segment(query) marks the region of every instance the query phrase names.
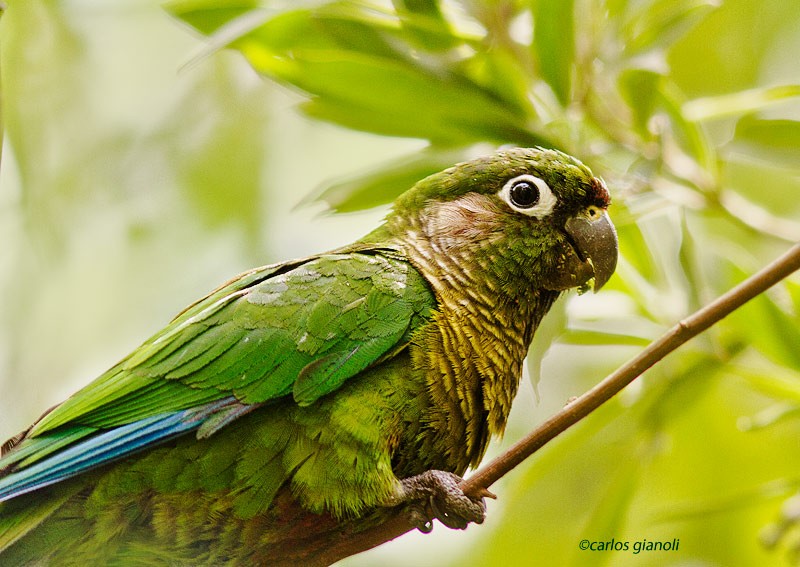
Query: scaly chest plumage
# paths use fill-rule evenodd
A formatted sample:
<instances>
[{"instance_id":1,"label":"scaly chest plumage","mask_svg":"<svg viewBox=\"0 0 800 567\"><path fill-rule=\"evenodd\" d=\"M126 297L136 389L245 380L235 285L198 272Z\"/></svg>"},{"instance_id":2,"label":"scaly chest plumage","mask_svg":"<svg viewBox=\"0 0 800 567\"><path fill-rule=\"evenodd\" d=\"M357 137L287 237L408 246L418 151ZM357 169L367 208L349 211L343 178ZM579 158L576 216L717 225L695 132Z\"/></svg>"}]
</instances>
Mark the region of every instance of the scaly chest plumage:
<instances>
[{"instance_id":1,"label":"scaly chest plumage","mask_svg":"<svg viewBox=\"0 0 800 567\"><path fill-rule=\"evenodd\" d=\"M409 348L412 371L424 385L424 409L415 438L409 440L413 450L408 451L408 459L418 465L422 459L426 468L448 470L460 475L480 462L490 438L503 432L520 379L523 361L530 341L530 322L521 317L511 317L501 310L491 311L483 304L466 302L454 310L445 305L435 313L431 323L419 331Z\"/></svg>"},{"instance_id":2,"label":"scaly chest plumage","mask_svg":"<svg viewBox=\"0 0 800 567\"><path fill-rule=\"evenodd\" d=\"M560 292L535 288L527 273L531 267L519 263L519 258L510 256L497 236L481 226L481 215L487 212L475 206L469 219L463 222L454 219L446 209L440 209L438 215L414 220L407 226L400 243L411 263L425 278L436 296L438 304L429 322L413 335L409 350L414 379L425 383L425 410L414 438L408 441L413 450L407 451L409 461L423 459L427 468L448 470L460 475L480 462L491 436L502 434L519 384L523 361L536 328Z\"/></svg>"}]
</instances>

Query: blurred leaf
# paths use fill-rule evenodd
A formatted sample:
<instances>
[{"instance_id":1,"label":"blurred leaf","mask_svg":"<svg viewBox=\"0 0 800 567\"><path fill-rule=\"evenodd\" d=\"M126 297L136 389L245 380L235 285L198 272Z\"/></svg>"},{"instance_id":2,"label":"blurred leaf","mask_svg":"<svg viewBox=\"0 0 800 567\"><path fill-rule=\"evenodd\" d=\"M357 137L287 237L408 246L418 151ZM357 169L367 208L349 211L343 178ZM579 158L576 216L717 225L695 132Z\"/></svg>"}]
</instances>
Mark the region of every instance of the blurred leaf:
<instances>
[{"instance_id":1,"label":"blurred leaf","mask_svg":"<svg viewBox=\"0 0 800 567\"><path fill-rule=\"evenodd\" d=\"M245 229L249 241L256 242L263 222L262 191L265 183L262 163L270 156L263 131L268 124L267 97L268 91L265 84L238 80L237 70L218 58L202 68L204 72L199 74L197 83L177 105L165 125L170 132L181 132L181 140L171 140L163 151L169 158L188 201L194 204L199 217L211 228L234 225Z\"/></svg>"},{"instance_id":2,"label":"blurred leaf","mask_svg":"<svg viewBox=\"0 0 800 567\"><path fill-rule=\"evenodd\" d=\"M461 43L453 34L448 23L443 16L438 1L434 0L392 0L394 5L401 20L403 27L407 30L409 38L414 40L415 44L429 51L436 51L449 49Z\"/></svg>"},{"instance_id":3,"label":"blurred leaf","mask_svg":"<svg viewBox=\"0 0 800 567\"><path fill-rule=\"evenodd\" d=\"M729 93L789 81L796 66L792 55L798 51L794 39L800 24L800 3L781 0L726 0L669 48L667 55L671 78L691 98L713 94Z\"/></svg>"},{"instance_id":4,"label":"blurred leaf","mask_svg":"<svg viewBox=\"0 0 800 567\"><path fill-rule=\"evenodd\" d=\"M665 80L661 82L659 91L665 112L669 115L672 123L675 127L675 132L685 151L707 172L710 177L715 177L717 173L716 169L717 165L716 152L701 125L687 118L685 110L685 96L673 81Z\"/></svg>"},{"instance_id":5,"label":"blurred leaf","mask_svg":"<svg viewBox=\"0 0 800 567\"><path fill-rule=\"evenodd\" d=\"M543 78L548 82L561 103L566 106L569 102L571 94L571 85L575 52L574 27L574 0L538 0L534 6L534 40L533 45L538 56L539 68Z\"/></svg>"},{"instance_id":6,"label":"blurred leaf","mask_svg":"<svg viewBox=\"0 0 800 567\"><path fill-rule=\"evenodd\" d=\"M619 230L620 242L626 246L623 250L617 270L621 281L616 285L630 293L642 314L653 321L662 324L671 324L675 318L684 314L687 307L684 303L687 284L681 265L681 245L682 221L679 208L669 204L649 193L640 200L652 202L642 205L648 209L654 205L658 207L649 214L637 211L638 219L634 225L626 225Z\"/></svg>"},{"instance_id":7,"label":"blurred leaf","mask_svg":"<svg viewBox=\"0 0 800 567\"><path fill-rule=\"evenodd\" d=\"M662 48L676 40L679 36L687 31L714 8L720 5L721 0L661 0L653 2L640 3L641 8L627 25L628 40L625 45L626 52L633 54L652 48L656 44Z\"/></svg>"},{"instance_id":8,"label":"blurred leaf","mask_svg":"<svg viewBox=\"0 0 800 567\"><path fill-rule=\"evenodd\" d=\"M800 85L792 84L760 88L716 96L696 99L683 103L682 111L687 120L699 122L755 112L800 96Z\"/></svg>"},{"instance_id":9,"label":"blurred leaf","mask_svg":"<svg viewBox=\"0 0 800 567\"><path fill-rule=\"evenodd\" d=\"M709 517L731 515L737 512L748 512L766 500L774 500L776 496L786 495L789 490L797 485L796 481L786 481L789 479L780 479L769 481L758 485L738 490L735 494L720 496L713 492L683 503L675 501L669 509L662 510L655 515L655 521L669 523L694 519L702 522L707 521Z\"/></svg>"},{"instance_id":10,"label":"blurred leaf","mask_svg":"<svg viewBox=\"0 0 800 567\"><path fill-rule=\"evenodd\" d=\"M629 7L629 0L606 0L605 4L610 18L615 20L620 17L624 15L626 11Z\"/></svg>"},{"instance_id":11,"label":"blurred leaf","mask_svg":"<svg viewBox=\"0 0 800 567\"><path fill-rule=\"evenodd\" d=\"M618 228L618 235L620 242L620 247L621 253L632 267L647 281L655 283L657 276L657 271L652 250L648 245L638 223L628 223Z\"/></svg>"},{"instance_id":12,"label":"blurred leaf","mask_svg":"<svg viewBox=\"0 0 800 567\"><path fill-rule=\"evenodd\" d=\"M753 389L776 400L786 401L791 405L800 405L800 382L797 378L797 372L779 364L757 352L753 356L752 351L743 359L733 360L728 367L728 372L745 379Z\"/></svg>"},{"instance_id":13,"label":"blurred leaf","mask_svg":"<svg viewBox=\"0 0 800 567\"><path fill-rule=\"evenodd\" d=\"M163 7L174 16L183 20L203 34L210 35L225 25L258 7L262 3L258 0L172 0L165 3Z\"/></svg>"},{"instance_id":14,"label":"blurred leaf","mask_svg":"<svg viewBox=\"0 0 800 567\"><path fill-rule=\"evenodd\" d=\"M790 295L791 299L793 303L794 310L796 313L800 313L800 285L793 280L789 279L785 281L786 287Z\"/></svg>"},{"instance_id":15,"label":"blurred leaf","mask_svg":"<svg viewBox=\"0 0 800 567\"><path fill-rule=\"evenodd\" d=\"M381 63L364 59L346 59L343 54L336 62L320 62L308 60L294 63L282 68L272 67L272 73L318 96L301 106L309 115L356 129L379 134L427 139L441 146L463 145L483 141L498 143L511 142L525 146L549 145L545 139L522 128L523 120L509 115L500 104L488 97L485 93L457 77L444 77L433 80L404 65Z\"/></svg>"},{"instance_id":16,"label":"blurred leaf","mask_svg":"<svg viewBox=\"0 0 800 567\"><path fill-rule=\"evenodd\" d=\"M568 329L558 338L559 342L575 345L591 345L595 346L602 345L614 345L637 346L644 347L650 344L651 340L650 338L618 333Z\"/></svg>"},{"instance_id":17,"label":"blurred leaf","mask_svg":"<svg viewBox=\"0 0 800 567\"><path fill-rule=\"evenodd\" d=\"M789 419L795 419L800 416L800 405L787 403L779 403L771 406L753 416L740 418L738 422L739 428L743 431L754 431L767 428L783 422Z\"/></svg>"},{"instance_id":18,"label":"blurred leaf","mask_svg":"<svg viewBox=\"0 0 800 567\"><path fill-rule=\"evenodd\" d=\"M460 66L460 70L477 84L484 85L491 90L492 94L499 99L519 116L527 116L531 121L535 116L536 112L531 103L529 95L530 80L519 58L505 49L498 48L477 53L468 59Z\"/></svg>"},{"instance_id":19,"label":"blurred leaf","mask_svg":"<svg viewBox=\"0 0 800 567\"><path fill-rule=\"evenodd\" d=\"M800 172L800 122L792 120L772 120L760 119L749 115L740 119L737 123L734 138L732 145L733 149L740 147L746 153L768 161L779 163Z\"/></svg>"},{"instance_id":20,"label":"blurred leaf","mask_svg":"<svg viewBox=\"0 0 800 567\"><path fill-rule=\"evenodd\" d=\"M794 153L795 158L800 150L800 122L793 120L771 120L759 119L752 116L747 116L738 121L734 138L782 150L788 150Z\"/></svg>"},{"instance_id":21,"label":"blurred leaf","mask_svg":"<svg viewBox=\"0 0 800 567\"><path fill-rule=\"evenodd\" d=\"M356 129L387 135L423 138L440 145L463 145L485 140L523 145L556 145L527 129L530 106L525 91L525 80L513 63L497 54L477 54L471 58L440 57L431 53L413 51L407 43L415 40L392 20L356 4L339 2L311 10L297 10L277 15L255 29L249 30L251 18L239 28L244 35L225 33L211 41L223 45L231 42L246 55L255 68L269 76L299 88L313 98L301 107L311 116ZM403 6L401 21L426 35L439 34L435 47L465 42L465 38L453 34L434 2L411 2ZM179 5L172 10L202 30L215 29L222 17L212 10L209 16L211 22L203 22L202 10ZM507 83L517 86L508 90Z\"/></svg>"},{"instance_id":22,"label":"blurred leaf","mask_svg":"<svg viewBox=\"0 0 800 567\"><path fill-rule=\"evenodd\" d=\"M683 106L684 96L673 82L660 71L638 68L630 68L621 73L619 79L620 92L633 111L633 125L639 134L646 140L654 139L654 134L650 130L649 121L656 112L662 111L669 117L676 137L684 151L700 165L712 171L715 165L715 153L708 138L699 125L686 119Z\"/></svg>"},{"instance_id":23,"label":"blurred leaf","mask_svg":"<svg viewBox=\"0 0 800 567\"><path fill-rule=\"evenodd\" d=\"M295 10L279 14L243 38L242 44L236 47L244 47L248 50L259 51L266 57L290 59L297 56L317 54L321 60L332 58L339 53L358 54L380 60L393 60L408 61L407 54L398 50L397 41L403 42L402 32L394 22L379 19L371 14L365 13L353 6L335 4L312 10Z\"/></svg>"},{"instance_id":24,"label":"blurred leaf","mask_svg":"<svg viewBox=\"0 0 800 567\"><path fill-rule=\"evenodd\" d=\"M737 340L743 341L773 360L778 364L800 370L800 318L796 316L791 316L776 305L768 295L761 295L728 317L727 332L734 333Z\"/></svg>"},{"instance_id":25,"label":"blurred leaf","mask_svg":"<svg viewBox=\"0 0 800 567\"><path fill-rule=\"evenodd\" d=\"M326 202L332 210L339 212L349 212L366 209L391 202L401 193L411 187L418 181L430 175L468 158L470 152L464 149L442 150L429 148L421 152L389 164L385 164L374 170L346 180L328 185L326 189L313 199Z\"/></svg>"},{"instance_id":26,"label":"blurred leaf","mask_svg":"<svg viewBox=\"0 0 800 567\"><path fill-rule=\"evenodd\" d=\"M525 128L527 121L521 112L517 113L489 90L444 66L435 58L420 53L415 59L398 43L397 30L372 20L356 11L338 9L332 13L321 11L296 11L278 16L236 43L256 69L272 77L300 88L313 98L302 107L309 115L356 129L387 135L424 138L440 145L460 145L487 140L533 146L546 142Z\"/></svg>"},{"instance_id":27,"label":"blurred leaf","mask_svg":"<svg viewBox=\"0 0 800 567\"><path fill-rule=\"evenodd\" d=\"M539 399L539 384L542 378L542 364L548 351L564 332L567 326L566 304L557 302L552 308L547 317L542 320L532 342L529 346L527 357L527 371L537 399Z\"/></svg>"},{"instance_id":28,"label":"blurred leaf","mask_svg":"<svg viewBox=\"0 0 800 567\"><path fill-rule=\"evenodd\" d=\"M791 242L800 240L800 200L795 199L800 191L800 169L794 164L771 159L772 155L769 150L747 151L739 144L730 145L725 159L722 163L721 182L729 189L720 194L721 204L736 217L766 233L778 236Z\"/></svg>"},{"instance_id":29,"label":"blurred leaf","mask_svg":"<svg viewBox=\"0 0 800 567\"><path fill-rule=\"evenodd\" d=\"M262 25L273 15L269 11L258 9L254 9L238 14L231 13L232 19L219 26L216 21L205 22L210 31L206 45L191 59L187 63L184 67L198 64L217 52L230 46L241 38Z\"/></svg>"},{"instance_id":30,"label":"blurred leaf","mask_svg":"<svg viewBox=\"0 0 800 567\"><path fill-rule=\"evenodd\" d=\"M708 287L706 282L703 278L703 272L700 266L702 255L698 248L700 244L694 237L694 230L690 227L685 210L681 210L681 233L679 259L683 274L687 284L685 298L687 311L695 311L701 308L704 302L704 290Z\"/></svg>"},{"instance_id":31,"label":"blurred leaf","mask_svg":"<svg viewBox=\"0 0 800 567\"><path fill-rule=\"evenodd\" d=\"M582 527L582 533L592 541L599 541L622 540L622 535L625 531L628 513L636 494L639 476L641 472L639 466L641 461L635 458L633 466L619 468L607 471L610 475L604 476L605 490L599 491L597 495L603 502L603 506L594 507L593 513L589 519ZM620 551L615 549L596 553L595 565L603 565L614 564L615 553ZM578 559L569 563L579 565L584 563Z\"/></svg>"},{"instance_id":32,"label":"blurred leaf","mask_svg":"<svg viewBox=\"0 0 800 567\"><path fill-rule=\"evenodd\" d=\"M653 134L649 131L648 122L655 111L660 97L658 90L663 74L652 70L636 68L625 69L620 75L619 80L620 92L633 111L633 125L640 135L647 139L652 138Z\"/></svg>"},{"instance_id":33,"label":"blurred leaf","mask_svg":"<svg viewBox=\"0 0 800 567\"><path fill-rule=\"evenodd\" d=\"M690 349L677 355L672 355L664 360L647 375L643 376L646 382L642 395L634 410L642 423L653 434L657 434L662 429L671 427L671 423L696 410L713 391L720 375L724 370L715 354L701 349Z\"/></svg>"}]
</instances>

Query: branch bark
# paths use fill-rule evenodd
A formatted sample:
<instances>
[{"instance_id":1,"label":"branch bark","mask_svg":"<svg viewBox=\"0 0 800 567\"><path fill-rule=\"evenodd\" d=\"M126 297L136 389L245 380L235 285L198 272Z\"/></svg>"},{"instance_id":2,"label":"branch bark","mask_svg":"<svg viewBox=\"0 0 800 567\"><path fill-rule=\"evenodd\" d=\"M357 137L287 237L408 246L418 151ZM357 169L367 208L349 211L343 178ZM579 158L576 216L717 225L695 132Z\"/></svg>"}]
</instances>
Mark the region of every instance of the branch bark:
<instances>
[{"instance_id":1,"label":"branch bark","mask_svg":"<svg viewBox=\"0 0 800 567\"><path fill-rule=\"evenodd\" d=\"M644 372L673 351L794 272L800 269L800 242L776 260L737 286L704 307L678 323L639 354L607 377L590 390L570 403L502 454L483 466L460 485L466 494L475 495L486 489L561 433L577 423L614 396ZM399 512L389 520L358 534L351 534L330 546L320 559L326 565L389 541L411 530L404 516Z\"/></svg>"}]
</instances>

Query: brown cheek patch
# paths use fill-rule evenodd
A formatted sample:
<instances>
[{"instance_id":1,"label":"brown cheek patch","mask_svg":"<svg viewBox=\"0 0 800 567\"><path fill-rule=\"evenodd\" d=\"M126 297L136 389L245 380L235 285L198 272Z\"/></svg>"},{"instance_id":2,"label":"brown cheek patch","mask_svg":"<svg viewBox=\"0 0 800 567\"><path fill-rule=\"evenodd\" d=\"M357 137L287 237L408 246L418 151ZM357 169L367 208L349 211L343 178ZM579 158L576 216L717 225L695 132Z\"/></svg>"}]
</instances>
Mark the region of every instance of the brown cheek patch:
<instances>
[{"instance_id":1,"label":"brown cheek patch","mask_svg":"<svg viewBox=\"0 0 800 567\"><path fill-rule=\"evenodd\" d=\"M589 196L593 205L603 208L607 208L611 202L611 197L603 181L597 177L593 177L590 182L591 188L591 193Z\"/></svg>"},{"instance_id":2,"label":"brown cheek patch","mask_svg":"<svg viewBox=\"0 0 800 567\"><path fill-rule=\"evenodd\" d=\"M501 216L502 211L490 197L476 193L469 193L449 202L440 202L423 217L423 228L427 236L436 247L443 249L466 244L476 241L491 240L503 237L503 233L499 229L498 220Z\"/></svg>"}]
</instances>

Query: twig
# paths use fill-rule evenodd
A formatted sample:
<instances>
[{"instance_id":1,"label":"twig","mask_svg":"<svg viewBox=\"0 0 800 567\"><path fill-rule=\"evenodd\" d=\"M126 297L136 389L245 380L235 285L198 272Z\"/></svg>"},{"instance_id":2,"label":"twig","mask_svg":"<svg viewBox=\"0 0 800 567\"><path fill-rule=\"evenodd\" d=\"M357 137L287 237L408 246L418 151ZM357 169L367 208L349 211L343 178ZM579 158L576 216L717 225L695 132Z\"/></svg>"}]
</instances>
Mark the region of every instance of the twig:
<instances>
[{"instance_id":1,"label":"twig","mask_svg":"<svg viewBox=\"0 0 800 567\"><path fill-rule=\"evenodd\" d=\"M649 368L690 339L699 334L800 268L800 244L796 244L782 256L731 290L680 322L636 356L584 394L570 403L505 452L481 468L460 484L465 493L475 495L487 488L565 430L577 423L614 396ZM411 529L405 517L399 513L388 521L363 532L345 538L328 549L320 564L327 564L371 548L402 535Z\"/></svg>"}]
</instances>

